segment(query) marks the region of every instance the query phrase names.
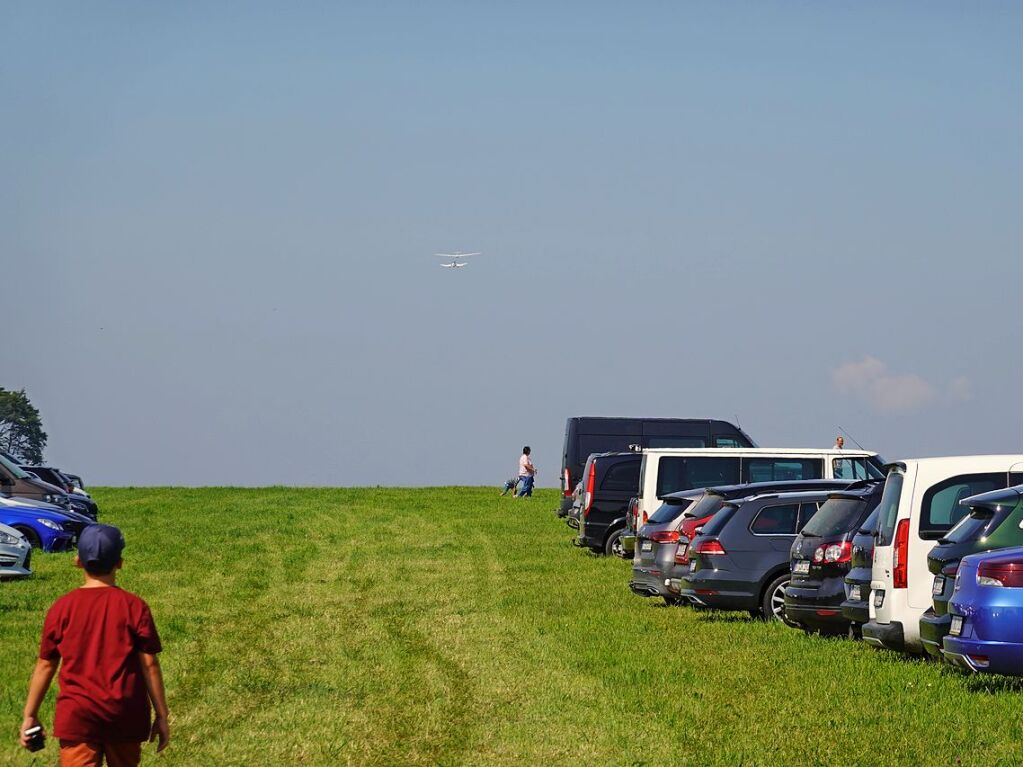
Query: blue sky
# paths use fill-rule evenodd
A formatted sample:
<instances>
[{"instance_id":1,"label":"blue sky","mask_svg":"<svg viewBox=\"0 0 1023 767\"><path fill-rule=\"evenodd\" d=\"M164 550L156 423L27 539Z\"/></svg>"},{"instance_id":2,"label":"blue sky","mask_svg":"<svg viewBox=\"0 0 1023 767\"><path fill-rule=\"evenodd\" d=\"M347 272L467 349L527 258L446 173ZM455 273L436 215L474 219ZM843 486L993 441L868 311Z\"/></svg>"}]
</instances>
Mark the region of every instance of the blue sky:
<instances>
[{"instance_id":1,"label":"blue sky","mask_svg":"<svg viewBox=\"0 0 1023 767\"><path fill-rule=\"evenodd\" d=\"M581 414L736 418L764 446L829 446L839 424L886 457L1023 450L1016 383L1023 375L1013 288L1023 276L1021 49L1023 10L1017 4L620 3L371 3L340 4L30 3L0 8L0 251L6 288L0 386L27 389L50 431L49 459L99 484L497 484L513 471L521 444L531 443L544 485L556 482L565 417ZM430 254L447 248L485 251L469 269L442 270Z\"/></svg>"}]
</instances>

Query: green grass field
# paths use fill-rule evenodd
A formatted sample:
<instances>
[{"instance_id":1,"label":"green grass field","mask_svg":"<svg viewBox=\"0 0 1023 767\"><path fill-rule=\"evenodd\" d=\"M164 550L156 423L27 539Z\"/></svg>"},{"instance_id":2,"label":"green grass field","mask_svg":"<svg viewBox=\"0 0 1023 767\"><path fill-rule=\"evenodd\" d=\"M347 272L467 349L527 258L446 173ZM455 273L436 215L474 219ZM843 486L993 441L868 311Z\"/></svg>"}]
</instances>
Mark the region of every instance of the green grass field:
<instances>
[{"instance_id":1,"label":"green grass field","mask_svg":"<svg viewBox=\"0 0 1023 767\"><path fill-rule=\"evenodd\" d=\"M935 664L909 660L847 641L814 639L778 624L758 623L738 614L700 614L632 596L627 587L628 565L571 547L571 531L552 515L557 496L548 490L522 502L477 488L316 490L268 489L97 489L103 520L122 526L128 541L121 584L148 599L161 630L173 728L172 746L157 759L149 750L143 763L167 765L550 765L1020 764L1023 687L1006 679L968 678ZM35 760L14 741L45 608L79 580L69 555L36 555L33 579L0 583L0 727L0 765L56 764L53 743ZM52 691L43 718L52 721Z\"/></svg>"}]
</instances>

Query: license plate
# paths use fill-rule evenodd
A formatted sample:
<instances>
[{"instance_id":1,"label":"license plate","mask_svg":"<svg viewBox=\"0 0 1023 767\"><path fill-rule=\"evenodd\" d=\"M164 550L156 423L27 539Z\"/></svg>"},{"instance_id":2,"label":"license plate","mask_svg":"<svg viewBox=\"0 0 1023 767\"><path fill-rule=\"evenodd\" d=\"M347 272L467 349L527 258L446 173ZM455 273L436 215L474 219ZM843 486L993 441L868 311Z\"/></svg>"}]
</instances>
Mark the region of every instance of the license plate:
<instances>
[{"instance_id":1,"label":"license plate","mask_svg":"<svg viewBox=\"0 0 1023 767\"><path fill-rule=\"evenodd\" d=\"M795 564L793 568L793 573L799 575L803 575L808 574L810 567L810 562L807 560L798 560Z\"/></svg>"},{"instance_id":2,"label":"license plate","mask_svg":"<svg viewBox=\"0 0 1023 767\"><path fill-rule=\"evenodd\" d=\"M696 560L692 560L689 564L689 568L690 572L692 572L696 570L697 563Z\"/></svg>"},{"instance_id":3,"label":"license plate","mask_svg":"<svg viewBox=\"0 0 1023 767\"><path fill-rule=\"evenodd\" d=\"M688 549L688 544L682 544L679 548L677 558L684 559L687 553Z\"/></svg>"},{"instance_id":4,"label":"license plate","mask_svg":"<svg viewBox=\"0 0 1023 767\"><path fill-rule=\"evenodd\" d=\"M932 586L932 595L934 596L942 594L945 584L944 577L940 575L935 575Z\"/></svg>"},{"instance_id":5,"label":"license plate","mask_svg":"<svg viewBox=\"0 0 1023 767\"><path fill-rule=\"evenodd\" d=\"M953 636L959 636L961 633L963 625L963 616L953 615L951 619L950 634Z\"/></svg>"},{"instance_id":6,"label":"license plate","mask_svg":"<svg viewBox=\"0 0 1023 767\"><path fill-rule=\"evenodd\" d=\"M652 550L652 541L644 541L641 545L641 550L646 552Z\"/></svg>"},{"instance_id":7,"label":"license plate","mask_svg":"<svg viewBox=\"0 0 1023 767\"><path fill-rule=\"evenodd\" d=\"M860 601L861 597L861 587L858 585L850 587L849 595L849 601Z\"/></svg>"}]
</instances>

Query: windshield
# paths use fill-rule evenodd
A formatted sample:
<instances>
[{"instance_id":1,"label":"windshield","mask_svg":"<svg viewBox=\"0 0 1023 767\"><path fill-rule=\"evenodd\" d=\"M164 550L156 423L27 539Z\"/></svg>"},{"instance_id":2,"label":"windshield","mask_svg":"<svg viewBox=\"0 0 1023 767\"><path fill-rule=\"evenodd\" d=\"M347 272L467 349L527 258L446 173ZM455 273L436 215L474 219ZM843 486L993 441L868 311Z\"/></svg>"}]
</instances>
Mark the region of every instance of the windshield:
<instances>
[{"instance_id":1,"label":"windshield","mask_svg":"<svg viewBox=\"0 0 1023 767\"><path fill-rule=\"evenodd\" d=\"M30 475L15 464L2 455L0 455L0 464L12 475L16 478L21 479L29 478Z\"/></svg>"},{"instance_id":2,"label":"windshield","mask_svg":"<svg viewBox=\"0 0 1023 767\"><path fill-rule=\"evenodd\" d=\"M736 504L726 503L721 508L703 527L701 534L709 536L717 536L723 529L735 512L738 507Z\"/></svg>"},{"instance_id":3,"label":"windshield","mask_svg":"<svg viewBox=\"0 0 1023 767\"><path fill-rule=\"evenodd\" d=\"M692 499L684 498L680 498L667 501L661 505L653 515L649 517L648 523L659 524L665 524L673 521L683 514L692 503Z\"/></svg>"},{"instance_id":4,"label":"windshield","mask_svg":"<svg viewBox=\"0 0 1023 767\"><path fill-rule=\"evenodd\" d=\"M845 498L831 498L826 501L806 525L801 533L805 537L835 537L844 535L855 530L861 521L867 509L867 504L863 499Z\"/></svg>"},{"instance_id":5,"label":"windshield","mask_svg":"<svg viewBox=\"0 0 1023 767\"><path fill-rule=\"evenodd\" d=\"M878 509L878 546L888 546L893 542L895 529L898 518L900 498L904 480L904 475L899 468L892 468L885 483L883 494Z\"/></svg>"},{"instance_id":6,"label":"windshield","mask_svg":"<svg viewBox=\"0 0 1023 767\"><path fill-rule=\"evenodd\" d=\"M976 507L943 537L938 542L956 544L972 542L981 540L992 533L1009 515L1014 509L1015 505L999 505L996 510L985 507Z\"/></svg>"}]
</instances>

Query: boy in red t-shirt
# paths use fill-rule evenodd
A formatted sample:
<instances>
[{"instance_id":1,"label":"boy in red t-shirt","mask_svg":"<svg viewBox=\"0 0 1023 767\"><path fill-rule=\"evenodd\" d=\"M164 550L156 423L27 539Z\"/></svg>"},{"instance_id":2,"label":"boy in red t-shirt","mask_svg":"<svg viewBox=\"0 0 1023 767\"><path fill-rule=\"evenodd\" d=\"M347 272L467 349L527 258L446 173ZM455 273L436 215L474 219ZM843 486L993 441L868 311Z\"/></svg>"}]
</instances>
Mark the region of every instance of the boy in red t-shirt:
<instances>
[{"instance_id":1,"label":"boy in red t-shirt","mask_svg":"<svg viewBox=\"0 0 1023 767\"><path fill-rule=\"evenodd\" d=\"M134 767L140 763L142 742L159 739L157 751L162 751L169 742L168 711L158 654L163 649L148 606L142 599L115 586L116 571L122 567L123 536L117 527L95 524L82 530L75 565L84 569L84 585L57 600L46 615L38 658L28 692L21 732L22 746L29 746L25 731L40 724L37 713L59 666L60 674L53 733L60 743L61 767L100 767L105 757L108 767ZM150 722L150 701L156 712L156 719Z\"/></svg>"}]
</instances>

